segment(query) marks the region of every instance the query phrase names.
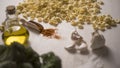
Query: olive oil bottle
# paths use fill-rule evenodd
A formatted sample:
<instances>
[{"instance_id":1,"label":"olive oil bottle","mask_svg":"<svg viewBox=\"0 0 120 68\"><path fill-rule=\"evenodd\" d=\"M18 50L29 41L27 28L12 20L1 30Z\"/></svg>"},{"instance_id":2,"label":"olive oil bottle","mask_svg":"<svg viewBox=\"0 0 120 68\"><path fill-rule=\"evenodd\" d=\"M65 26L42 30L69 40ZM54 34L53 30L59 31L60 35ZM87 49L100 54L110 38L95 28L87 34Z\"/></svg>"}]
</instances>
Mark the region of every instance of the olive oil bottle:
<instances>
[{"instance_id":1,"label":"olive oil bottle","mask_svg":"<svg viewBox=\"0 0 120 68\"><path fill-rule=\"evenodd\" d=\"M21 25L17 15L16 12L15 6L11 6L13 5L9 6L6 8L6 17L7 17L4 23L3 22L4 27L4 31L2 35L2 38L5 44L9 46L11 43L16 42L20 43L21 44L25 44L27 41L29 37L29 33L27 29L23 26Z\"/></svg>"}]
</instances>

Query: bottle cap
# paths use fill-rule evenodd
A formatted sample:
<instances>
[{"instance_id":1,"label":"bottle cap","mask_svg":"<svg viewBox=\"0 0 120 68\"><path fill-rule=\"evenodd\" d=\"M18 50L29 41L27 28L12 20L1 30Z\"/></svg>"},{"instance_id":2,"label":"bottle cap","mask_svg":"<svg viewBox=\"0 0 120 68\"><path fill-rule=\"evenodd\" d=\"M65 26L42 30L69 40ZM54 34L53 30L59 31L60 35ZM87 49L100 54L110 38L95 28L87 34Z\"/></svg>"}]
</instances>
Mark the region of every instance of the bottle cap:
<instances>
[{"instance_id":1,"label":"bottle cap","mask_svg":"<svg viewBox=\"0 0 120 68\"><path fill-rule=\"evenodd\" d=\"M7 6L6 11L8 14L14 14L16 10L14 5L9 5L11 6Z\"/></svg>"}]
</instances>

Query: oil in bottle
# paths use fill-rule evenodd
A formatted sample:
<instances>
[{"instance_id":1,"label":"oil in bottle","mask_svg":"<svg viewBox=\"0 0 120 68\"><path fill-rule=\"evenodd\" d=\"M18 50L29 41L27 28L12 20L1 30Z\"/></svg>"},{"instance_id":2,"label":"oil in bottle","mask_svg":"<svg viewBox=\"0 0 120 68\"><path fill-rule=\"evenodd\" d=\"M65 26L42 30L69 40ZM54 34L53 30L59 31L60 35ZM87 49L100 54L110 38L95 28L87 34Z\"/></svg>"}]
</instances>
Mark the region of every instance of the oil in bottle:
<instances>
[{"instance_id":1,"label":"oil in bottle","mask_svg":"<svg viewBox=\"0 0 120 68\"><path fill-rule=\"evenodd\" d=\"M5 44L7 45L11 45L11 43L16 42L20 43L21 44L25 44L27 41L29 37L29 33L27 29L18 22L20 22L18 18L18 17L15 12L16 12L15 6L8 6L6 10L7 15L6 13L7 18L4 23L4 31L2 35L2 38Z\"/></svg>"}]
</instances>

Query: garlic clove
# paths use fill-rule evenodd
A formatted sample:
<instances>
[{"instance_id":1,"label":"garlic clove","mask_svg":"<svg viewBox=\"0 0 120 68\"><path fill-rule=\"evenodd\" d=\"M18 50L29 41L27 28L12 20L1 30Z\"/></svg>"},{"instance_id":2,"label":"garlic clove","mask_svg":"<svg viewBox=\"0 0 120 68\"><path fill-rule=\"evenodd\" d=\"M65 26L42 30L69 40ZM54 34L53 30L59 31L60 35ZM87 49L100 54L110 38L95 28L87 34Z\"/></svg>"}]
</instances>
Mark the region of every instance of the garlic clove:
<instances>
[{"instance_id":1,"label":"garlic clove","mask_svg":"<svg viewBox=\"0 0 120 68\"><path fill-rule=\"evenodd\" d=\"M87 49L87 44L85 43L81 43L81 45L76 49L82 51L86 51Z\"/></svg>"},{"instance_id":2,"label":"garlic clove","mask_svg":"<svg viewBox=\"0 0 120 68\"><path fill-rule=\"evenodd\" d=\"M69 45L63 48L70 50L68 49L74 49L75 47L74 43L73 45Z\"/></svg>"}]
</instances>

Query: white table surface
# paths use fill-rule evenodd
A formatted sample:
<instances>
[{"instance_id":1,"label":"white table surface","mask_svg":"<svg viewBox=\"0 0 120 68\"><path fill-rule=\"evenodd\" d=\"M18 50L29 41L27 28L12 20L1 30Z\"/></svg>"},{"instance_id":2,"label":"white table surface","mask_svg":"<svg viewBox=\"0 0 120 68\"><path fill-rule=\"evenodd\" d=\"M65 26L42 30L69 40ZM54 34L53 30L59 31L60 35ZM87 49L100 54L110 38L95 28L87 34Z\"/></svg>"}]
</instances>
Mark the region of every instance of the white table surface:
<instances>
[{"instance_id":1,"label":"white table surface","mask_svg":"<svg viewBox=\"0 0 120 68\"><path fill-rule=\"evenodd\" d=\"M65 50L64 47L68 45L71 45L72 43L71 38L70 40L71 32L75 29L69 24L64 22L58 26L58 32L62 37L63 38L59 40L46 38L32 32L33 31L28 31L30 32L30 36L29 41L31 46L37 53L41 54L46 53L50 51L52 51L62 59L62 68L95 68L99 68L99 65L104 65L104 68L120 68L120 25L116 26L118 27L113 27L113 28L104 32L99 32L103 34L106 40L107 51L108 53L102 57L95 54L90 50L89 49L89 54L85 55L84 55L77 53L72 54ZM102 7L102 14L110 14L113 18L117 18L120 19L120 0L104 0L105 5L103 6ZM2 23L5 19L5 10L6 6L11 5L16 5L20 2L22 2L22 0L0 0L0 23ZM82 36L89 46L90 48L90 41L92 37L91 38L91 33L94 31L90 25L85 25L83 30L78 30L79 34ZM47 28L54 27L49 25L50 24L43 24L43 26ZM4 44L3 43L0 35L0 43L0 44ZM0 33L1 36L2 33ZM105 51L100 51L103 52ZM97 66L98 64L98 67Z\"/></svg>"}]
</instances>

